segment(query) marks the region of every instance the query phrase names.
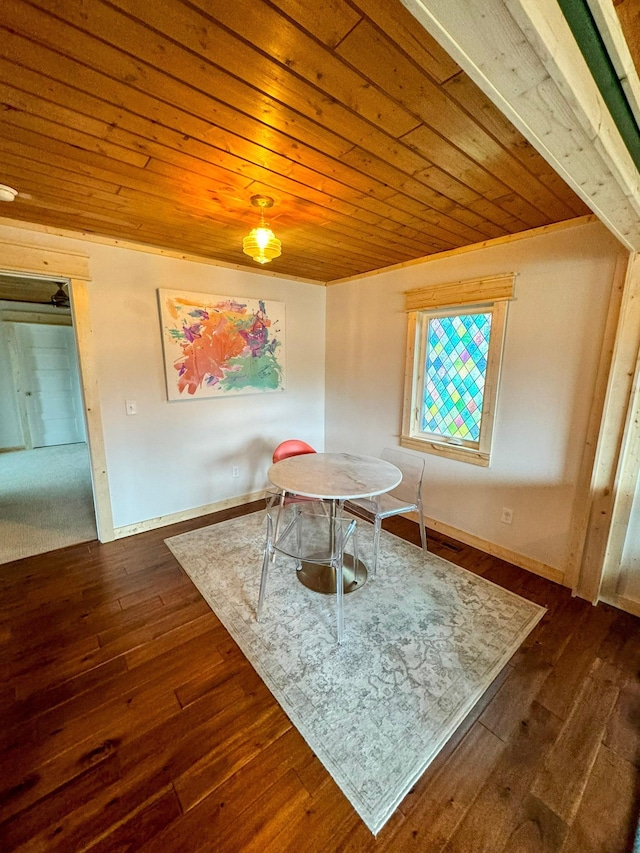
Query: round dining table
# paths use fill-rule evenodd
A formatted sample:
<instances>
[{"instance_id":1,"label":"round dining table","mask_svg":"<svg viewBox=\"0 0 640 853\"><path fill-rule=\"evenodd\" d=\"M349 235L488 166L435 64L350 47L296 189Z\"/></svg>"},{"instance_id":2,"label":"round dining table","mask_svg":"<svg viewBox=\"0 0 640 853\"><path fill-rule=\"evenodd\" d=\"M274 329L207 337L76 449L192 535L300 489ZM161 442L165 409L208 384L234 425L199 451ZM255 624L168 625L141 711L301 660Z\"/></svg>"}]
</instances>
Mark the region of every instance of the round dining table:
<instances>
[{"instance_id":1,"label":"round dining table","mask_svg":"<svg viewBox=\"0 0 640 853\"><path fill-rule=\"evenodd\" d=\"M335 520L339 506L346 500L375 496L390 491L402 481L402 473L396 466L380 458L346 453L310 453L281 460L269 467L268 478L273 485L287 493L330 502L331 519ZM297 575L301 583L313 590L324 593L336 593L335 571L329 566L304 562ZM349 555L345 555L343 569L344 593L350 593L360 588L366 582L367 570L365 563L360 558L357 562Z\"/></svg>"}]
</instances>

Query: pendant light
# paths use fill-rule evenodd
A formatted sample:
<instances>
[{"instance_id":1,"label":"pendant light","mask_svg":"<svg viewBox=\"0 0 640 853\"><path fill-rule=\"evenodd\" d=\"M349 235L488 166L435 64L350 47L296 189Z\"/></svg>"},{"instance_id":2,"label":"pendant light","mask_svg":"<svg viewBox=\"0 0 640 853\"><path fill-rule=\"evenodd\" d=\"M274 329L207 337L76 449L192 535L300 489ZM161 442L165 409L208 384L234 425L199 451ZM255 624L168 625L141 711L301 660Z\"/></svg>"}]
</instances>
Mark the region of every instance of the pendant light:
<instances>
[{"instance_id":1,"label":"pendant light","mask_svg":"<svg viewBox=\"0 0 640 853\"><path fill-rule=\"evenodd\" d=\"M276 238L273 232L264 221L264 209L272 207L274 203L272 198L260 195L253 195L251 199L251 204L260 208L261 214L260 225L252 230L243 240L243 252L253 258L257 263L265 264L281 255L281 241Z\"/></svg>"}]
</instances>

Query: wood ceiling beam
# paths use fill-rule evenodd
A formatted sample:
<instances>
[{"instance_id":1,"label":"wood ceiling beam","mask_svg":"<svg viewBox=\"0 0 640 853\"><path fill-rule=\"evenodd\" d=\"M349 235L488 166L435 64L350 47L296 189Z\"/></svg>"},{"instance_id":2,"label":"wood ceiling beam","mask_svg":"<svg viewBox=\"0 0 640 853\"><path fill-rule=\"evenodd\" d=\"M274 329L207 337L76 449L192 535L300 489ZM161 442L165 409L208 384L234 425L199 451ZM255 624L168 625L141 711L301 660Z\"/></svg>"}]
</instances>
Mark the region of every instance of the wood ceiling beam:
<instances>
[{"instance_id":1,"label":"wood ceiling beam","mask_svg":"<svg viewBox=\"0 0 640 853\"><path fill-rule=\"evenodd\" d=\"M403 4L444 48L617 237L629 250L640 251L640 185L638 173L608 111L569 28L555 0L428 0L402 0Z\"/></svg>"}]
</instances>

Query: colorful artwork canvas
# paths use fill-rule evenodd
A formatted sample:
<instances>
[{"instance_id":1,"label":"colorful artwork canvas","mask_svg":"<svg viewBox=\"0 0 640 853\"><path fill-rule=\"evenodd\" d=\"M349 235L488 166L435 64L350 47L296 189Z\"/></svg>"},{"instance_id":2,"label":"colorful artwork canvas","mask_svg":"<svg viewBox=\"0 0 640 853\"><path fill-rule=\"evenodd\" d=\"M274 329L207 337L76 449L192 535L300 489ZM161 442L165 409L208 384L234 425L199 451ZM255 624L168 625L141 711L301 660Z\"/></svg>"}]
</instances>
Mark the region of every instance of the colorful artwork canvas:
<instances>
[{"instance_id":1,"label":"colorful artwork canvas","mask_svg":"<svg viewBox=\"0 0 640 853\"><path fill-rule=\"evenodd\" d=\"M223 396L231 394L249 394L283 390L285 379L285 303L249 298L232 297L158 289L168 395L170 400Z\"/></svg>"}]
</instances>

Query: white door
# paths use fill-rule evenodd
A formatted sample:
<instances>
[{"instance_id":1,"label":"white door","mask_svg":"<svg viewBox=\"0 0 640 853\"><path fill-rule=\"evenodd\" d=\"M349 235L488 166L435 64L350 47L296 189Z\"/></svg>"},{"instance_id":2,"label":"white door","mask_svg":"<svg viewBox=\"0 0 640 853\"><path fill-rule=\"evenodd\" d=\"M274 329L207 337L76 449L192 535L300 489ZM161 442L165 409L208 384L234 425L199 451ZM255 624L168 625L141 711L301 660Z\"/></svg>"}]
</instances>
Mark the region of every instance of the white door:
<instances>
[{"instance_id":1,"label":"white door","mask_svg":"<svg viewBox=\"0 0 640 853\"><path fill-rule=\"evenodd\" d=\"M33 447L38 447L81 442L86 440L74 332L72 326L23 323L15 323L15 334L22 377L21 387L25 397L25 409Z\"/></svg>"}]
</instances>

